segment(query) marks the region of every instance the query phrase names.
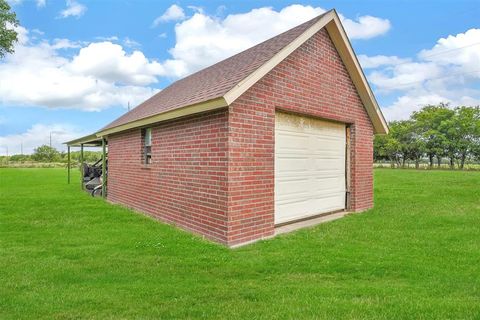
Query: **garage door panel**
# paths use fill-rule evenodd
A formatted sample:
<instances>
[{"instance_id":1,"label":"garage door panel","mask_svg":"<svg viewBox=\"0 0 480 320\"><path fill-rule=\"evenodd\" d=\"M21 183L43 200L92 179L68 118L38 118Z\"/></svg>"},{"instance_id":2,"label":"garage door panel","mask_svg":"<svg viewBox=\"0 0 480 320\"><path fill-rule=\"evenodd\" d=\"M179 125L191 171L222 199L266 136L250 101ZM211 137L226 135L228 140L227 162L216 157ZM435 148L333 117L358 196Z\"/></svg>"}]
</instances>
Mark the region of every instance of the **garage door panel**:
<instances>
[{"instance_id":1,"label":"garage door panel","mask_svg":"<svg viewBox=\"0 0 480 320\"><path fill-rule=\"evenodd\" d=\"M276 113L275 144L275 224L304 218L310 216L345 208L345 125L281 113Z\"/></svg>"},{"instance_id":2,"label":"garage door panel","mask_svg":"<svg viewBox=\"0 0 480 320\"><path fill-rule=\"evenodd\" d=\"M339 157L331 158L311 158L307 159L302 157L290 157L286 158L276 158L276 167L280 172L280 176L290 173L299 173L309 171L314 171L315 174L320 174L323 172L332 172L343 174L344 169L345 171L344 159Z\"/></svg>"},{"instance_id":3,"label":"garage door panel","mask_svg":"<svg viewBox=\"0 0 480 320\"><path fill-rule=\"evenodd\" d=\"M330 204L342 201L344 201L344 196L337 194L331 195L325 195L320 198L313 198L307 197L292 199L287 199L279 202L279 204L284 210L280 221L276 221L276 223L283 223L300 219L307 218L312 216L312 209L318 210L316 214L324 212L330 212L338 210L338 206Z\"/></svg>"},{"instance_id":4,"label":"garage door panel","mask_svg":"<svg viewBox=\"0 0 480 320\"><path fill-rule=\"evenodd\" d=\"M300 152L303 151L303 148L298 148L298 146L306 145L310 143L308 142L309 138L308 136L304 134L293 134L287 131L283 131L279 134L281 134L281 139L279 142L279 146L284 153L296 152Z\"/></svg>"},{"instance_id":5,"label":"garage door panel","mask_svg":"<svg viewBox=\"0 0 480 320\"><path fill-rule=\"evenodd\" d=\"M276 178L276 192L279 199L286 196L289 197L294 193L299 192L306 192L313 195L320 191L329 190L335 190L339 192L344 192L344 181L338 176L342 173L333 174L328 171L315 174L310 173L312 172L293 172Z\"/></svg>"}]
</instances>

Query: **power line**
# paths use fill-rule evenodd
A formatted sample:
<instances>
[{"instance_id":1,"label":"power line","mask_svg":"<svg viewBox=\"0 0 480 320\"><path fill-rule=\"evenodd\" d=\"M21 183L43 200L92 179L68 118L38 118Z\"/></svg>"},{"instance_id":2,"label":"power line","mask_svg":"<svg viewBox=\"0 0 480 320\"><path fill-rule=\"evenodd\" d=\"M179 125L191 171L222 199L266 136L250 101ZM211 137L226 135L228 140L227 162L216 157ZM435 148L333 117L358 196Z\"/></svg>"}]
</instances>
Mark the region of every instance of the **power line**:
<instances>
[{"instance_id":1,"label":"power line","mask_svg":"<svg viewBox=\"0 0 480 320\"><path fill-rule=\"evenodd\" d=\"M452 49L446 50L432 54L421 57L424 59L428 58L445 54L451 52L459 50L463 50L463 49L478 45L480 45L480 42L476 42L465 46ZM392 63L391 65L395 67L398 66L406 64L420 63L424 63L426 62L418 61L414 61L408 60L410 61L406 61L399 63Z\"/></svg>"},{"instance_id":2,"label":"power line","mask_svg":"<svg viewBox=\"0 0 480 320\"><path fill-rule=\"evenodd\" d=\"M454 74L450 74L450 75L426 79L404 83L399 84L394 86L381 87L377 88L380 90L385 89L394 89L400 87L402 87L417 83L422 83L426 81L429 81L434 80L447 78L459 76L463 75L476 73L480 73L480 68L479 70L469 71L470 72L465 72Z\"/></svg>"},{"instance_id":3,"label":"power line","mask_svg":"<svg viewBox=\"0 0 480 320\"><path fill-rule=\"evenodd\" d=\"M432 54L425 56L422 57L423 59L431 57L440 55L454 51L460 50L474 46L480 44L480 42L476 42L465 46L451 49L439 52L439 53Z\"/></svg>"}]
</instances>

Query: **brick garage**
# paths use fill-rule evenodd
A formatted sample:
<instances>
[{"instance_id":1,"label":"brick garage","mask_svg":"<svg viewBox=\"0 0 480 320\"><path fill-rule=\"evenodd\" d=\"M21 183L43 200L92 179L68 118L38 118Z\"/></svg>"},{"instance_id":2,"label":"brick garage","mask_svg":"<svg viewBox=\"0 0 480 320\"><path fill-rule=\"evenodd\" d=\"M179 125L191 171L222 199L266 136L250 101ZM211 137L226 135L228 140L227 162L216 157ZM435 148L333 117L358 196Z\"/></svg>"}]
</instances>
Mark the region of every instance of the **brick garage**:
<instances>
[{"instance_id":1,"label":"brick garage","mask_svg":"<svg viewBox=\"0 0 480 320\"><path fill-rule=\"evenodd\" d=\"M331 157L333 150L343 150L340 158L343 162L333 178L325 176L325 182L311 181L324 184L322 193L336 205L330 208L353 211L362 211L373 207L372 142L374 133L386 133L388 129L335 12L331 11L267 41L175 83L98 132L96 136L108 141L109 159L107 197L109 201L127 206L230 246L245 243L273 235L281 202L276 197L279 193L276 168L276 117L290 117L299 123L312 123L318 127L318 137L322 138L322 125L343 128L338 131L342 144L337 147L331 141L325 152ZM301 201L294 202L302 216L329 213L328 205L324 210L319 199L308 199L309 211L301 207ZM151 146L145 150L145 131L148 127ZM329 183L342 186L337 193L328 191ZM328 163L329 157L318 156L315 163ZM301 181L291 183L292 190L305 184ZM310 197L315 198L315 191L309 186ZM330 137L332 131L326 131L325 137ZM320 212L316 212L315 204L319 204Z\"/></svg>"}]
</instances>

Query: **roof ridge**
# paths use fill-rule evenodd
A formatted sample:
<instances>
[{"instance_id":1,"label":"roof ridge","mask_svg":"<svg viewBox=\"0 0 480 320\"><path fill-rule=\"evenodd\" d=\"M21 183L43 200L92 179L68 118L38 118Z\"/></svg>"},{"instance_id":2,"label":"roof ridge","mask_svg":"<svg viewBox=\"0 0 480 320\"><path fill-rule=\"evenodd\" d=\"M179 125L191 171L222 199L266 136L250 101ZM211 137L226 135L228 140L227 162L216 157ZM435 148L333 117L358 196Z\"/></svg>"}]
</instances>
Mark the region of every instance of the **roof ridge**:
<instances>
[{"instance_id":1,"label":"roof ridge","mask_svg":"<svg viewBox=\"0 0 480 320\"><path fill-rule=\"evenodd\" d=\"M184 77L177 80L169 85L169 86L174 84L179 81L181 81L195 75L200 72L202 72L217 65L218 64L222 63L230 59L232 59L242 54L247 51L254 49L260 46L265 44L265 43L292 31L292 30L313 22L319 19L326 14L331 11L333 11L333 9L331 9L307 21L293 27L284 31L281 33L269 38L264 40L261 42L254 45L253 46L241 51L212 64Z\"/></svg>"}]
</instances>

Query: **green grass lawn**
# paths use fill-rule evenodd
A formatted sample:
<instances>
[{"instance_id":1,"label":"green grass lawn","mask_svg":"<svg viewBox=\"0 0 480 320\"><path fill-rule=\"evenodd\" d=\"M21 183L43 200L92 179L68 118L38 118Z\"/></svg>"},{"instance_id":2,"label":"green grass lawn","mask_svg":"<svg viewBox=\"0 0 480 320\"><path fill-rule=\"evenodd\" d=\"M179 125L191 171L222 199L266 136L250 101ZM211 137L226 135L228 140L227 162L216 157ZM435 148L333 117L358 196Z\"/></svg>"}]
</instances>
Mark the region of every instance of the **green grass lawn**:
<instances>
[{"instance_id":1,"label":"green grass lawn","mask_svg":"<svg viewBox=\"0 0 480 320\"><path fill-rule=\"evenodd\" d=\"M66 184L65 169L0 169L0 319L138 318L295 319L301 318L340 319L480 319L480 172L420 171L379 169L375 173L375 209L363 214L352 215L336 221L233 250L203 240L198 237L82 193L76 178L71 186Z\"/></svg>"}]
</instances>

